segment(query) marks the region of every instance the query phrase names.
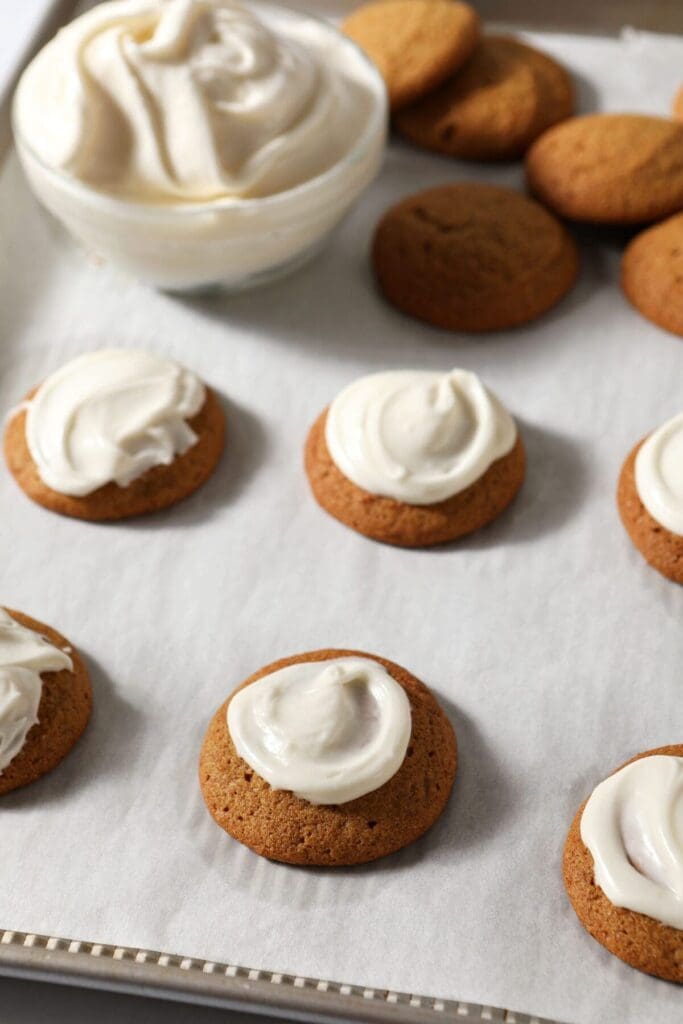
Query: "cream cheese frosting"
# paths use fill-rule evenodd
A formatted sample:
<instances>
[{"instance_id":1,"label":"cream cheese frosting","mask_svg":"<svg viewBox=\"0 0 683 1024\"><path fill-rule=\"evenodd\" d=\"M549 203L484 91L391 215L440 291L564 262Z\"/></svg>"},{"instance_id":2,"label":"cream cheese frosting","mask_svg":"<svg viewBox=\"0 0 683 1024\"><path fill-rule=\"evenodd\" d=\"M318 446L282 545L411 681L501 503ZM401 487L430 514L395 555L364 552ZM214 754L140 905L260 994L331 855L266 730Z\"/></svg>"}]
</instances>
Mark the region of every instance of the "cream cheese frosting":
<instances>
[{"instance_id":1,"label":"cream cheese frosting","mask_svg":"<svg viewBox=\"0 0 683 1024\"><path fill-rule=\"evenodd\" d=\"M60 31L35 59L22 78L17 95L16 122L21 134L44 163L104 192L135 201L201 203L227 197L265 197L289 189L323 173L354 147L366 127L377 100L341 51L328 52L325 33L310 19L277 18L277 8L263 7L264 17L232 0L115 0L101 3Z\"/></svg>"},{"instance_id":2,"label":"cream cheese frosting","mask_svg":"<svg viewBox=\"0 0 683 1024\"><path fill-rule=\"evenodd\" d=\"M275 671L238 691L228 705L227 719L229 732L238 754L275 789L293 791L296 795L315 804L342 804L379 788L397 772L405 757L411 733L411 708L404 690L378 661L357 657L343 657L325 661L297 663Z\"/></svg>"},{"instance_id":3,"label":"cream cheese frosting","mask_svg":"<svg viewBox=\"0 0 683 1024\"><path fill-rule=\"evenodd\" d=\"M195 375L175 363L150 353L129 349L112 349L87 353L68 363L44 381L27 404L25 433L28 447L42 481L53 490L67 495L84 496L113 481L124 487L153 467L168 464L195 444L198 438L187 421L199 412L205 402L205 387Z\"/></svg>"},{"instance_id":4,"label":"cream cheese frosting","mask_svg":"<svg viewBox=\"0 0 683 1024\"><path fill-rule=\"evenodd\" d=\"M637 453L635 464L635 479L637 492L644 506L654 519L672 533L683 536L683 413L679 413L656 430L643 442Z\"/></svg>"},{"instance_id":5,"label":"cream cheese frosting","mask_svg":"<svg viewBox=\"0 0 683 1024\"><path fill-rule=\"evenodd\" d=\"M39 634L18 623L4 609L0 608L0 774L23 748L28 733L32 726L38 722L38 710L42 693L41 673L52 671L73 670L73 664L70 657Z\"/></svg>"},{"instance_id":6,"label":"cream cheese frosting","mask_svg":"<svg viewBox=\"0 0 683 1024\"><path fill-rule=\"evenodd\" d=\"M683 758L665 755L650 755L637 760L616 772L594 790L583 811L580 828L582 841L593 856L595 881L614 905L644 914L664 924L683 930Z\"/></svg>"},{"instance_id":7,"label":"cream cheese frosting","mask_svg":"<svg viewBox=\"0 0 683 1024\"><path fill-rule=\"evenodd\" d=\"M493 393L489 391L475 374L460 368L446 373L408 370L389 371L363 377L346 387L333 401L328 411L325 429L326 443L332 459L347 478L370 493L389 497L407 504L426 505L442 501L464 490L481 477L493 463L513 449L517 435L514 420Z\"/></svg>"}]
</instances>

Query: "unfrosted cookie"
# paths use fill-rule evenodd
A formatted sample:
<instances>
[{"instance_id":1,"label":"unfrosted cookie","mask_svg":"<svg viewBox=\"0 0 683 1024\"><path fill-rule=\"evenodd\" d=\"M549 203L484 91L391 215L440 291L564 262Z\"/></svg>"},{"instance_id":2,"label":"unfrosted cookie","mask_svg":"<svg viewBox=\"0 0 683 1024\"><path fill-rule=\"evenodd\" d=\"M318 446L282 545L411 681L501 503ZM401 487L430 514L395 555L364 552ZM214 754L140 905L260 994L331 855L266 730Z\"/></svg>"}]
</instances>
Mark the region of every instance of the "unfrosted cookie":
<instances>
[{"instance_id":1,"label":"unfrosted cookie","mask_svg":"<svg viewBox=\"0 0 683 1024\"><path fill-rule=\"evenodd\" d=\"M532 192L544 203L561 216L578 221L627 225L656 220L683 209L683 125L669 119L644 115L599 113L569 119L549 129L531 146L526 159L527 177Z\"/></svg>"},{"instance_id":2,"label":"unfrosted cookie","mask_svg":"<svg viewBox=\"0 0 683 1024\"><path fill-rule=\"evenodd\" d=\"M468 4L452 0L381 0L359 7L342 24L343 31L364 49L378 67L386 82L391 109L396 110L435 88L464 63L474 49L479 35L479 20L477 14Z\"/></svg>"},{"instance_id":3,"label":"unfrosted cookie","mask_svg":"<svg viewBox=\"0 0 683 1024\"><path fill-rule=\"evenodd\" d=\"M631 966L669 981L683 982L683 931L645 914L623 906L615 905L596 882L594 858L582 839L581 828L583 815L587 805L587 800L579 809L573 821L564 847L563 868L564 883L571 903L582 925L600 943L613 954ZM671 745L647 751L630 760L613 774L612 779L627 766L651 757L683 758L683 745ZM640 821L649 822L661 803L659 799L649 802ZM635 868L626 851L622 851L623 862L620 866L620 873ZM667 852L667 856L676 856L675 843ZM678 837L678 857L682 853ZM620 816L614 815L618 823L624 819ZM679 861L679 880L682 865ZM664 829L668 828L668 823L662 823Z\"/></svg>"},{"instance_id":4,"label":"unfrosted cookie","mask_svg":"<svg viewBox=\"0 0 683 1024\"><path fill-rule=\"evenodd\" d=\"M511 416L474 374L454 369L450 374L398 371L361 378L344 390L313 424L305 446L305 466L312 492L321 507L347 526L372 539L404 547L424 547L449 542L481 528L496 519L512 501L523 483L526 463L524 445Z\"/></svg>"},{"instance_id":5,"label":"unfrosted cookie","mask_svg":"<svg viewBox=\"0 0 683 1024\"><path fill-rule=\"evenodd\" d=\"M647 438L637 444L629 454L622 468L618 484L617 501L622 522L633 543L651 566L672 581L683 584L683 535L669 529L654 517L645 505L639 492L636 482L636 461L641 448L649 439Z\"/></svg>"},{"instance_id":6,"label":"unfrosted cookie","mask_svg":"<svg viewBox=\"0 0 683 1024\"><path fill-rule=\"evenodd\" d=\"M214 472L223 450L225 427L223 410L214 393L186 370L159 358L131 350L104 350L74 359L28 395L7 424L3 443L7 465L25 494L47 509L64 515L92 521L111 521L158 511L185 498L199 488Z\"/></svg>"},{"instance_id":7,"label":"unfrosted cookie","mask_svg":"<svg viewBox=\"0 0 683 1024\"><path fill-rule=\"evenodd\" d=\"M416 840L435 822L445 808L455 776L457 760L455 735L449 720L428 688L403 668L380 657L354 651L325 649L276 661L249 677L217 711L209 726L202 746L199 768L200 785L210 813L221 828L259 854L270 859L293 864L341 866L371 861L393 852ZM274 789L237 753L227 723L228 706L237 693L269 675L291 666L349 658L366 659L382 667L404 692L409 703L411 727L405 758L394 775L379 788L349 801L337 804L315 804L284 789Z\"/></svg>"},{"instance_id":8,"label":"unfrosted cookie","mask_svg":"<svg viewBox=\"0 0 683 1024\"><path fill-rule=\"evenodd\" d=\"M378 283L385 297L401 311L445 329L474 332L507 329L532 321L557 303L574 284L579 267L577 248L564 226L540 205L513 190L476 183L448 184L412 195L390 208L379 222L374 239L372 256Z\"/></svg>"},{"instance_id":9,"label":"unfrosted cookie","mask_svg":"<svg viewBox=\"0 0 683 1024\"><path fill-rule=\"evenodd\" d=\"M448 155L471 160L506 160L521 156L537 136L552 125L570 116L574 108L574 92L571 80L564 68L548 56L517 40L506 36L489 35L482 38L467 63L438 89L397 113L395 124L401 134L418 145Z\"/></svg>"},{"instance_id":10,"label":"unfrosted cookie","mask_svg":"<svg viewBox=\"0 0 683 1024\"><path fill-rule=\"evenodd\" d=\"M55 630L17 611L0 609L0 765L0 795L31 783L56 767L71 750L85 729L91 713L92 691L87 670L79 653ZM11 654L11 635L14 630L7 618L35 635L23 636L24 650L15 662ZM37 660L56 667L41 671ZM38 647L27 655L26 642ZM37 720L32 702L37 699ZM6 764L7 757L18 748L16 752ZM15 679L13 673L20 670Z\"/></svg>"},{"instance_id":11,"label":"unfrosted cookie","mask_svg":"<svg viewBox=\"0 0 683 1024\"><path fill-rule=\"evenodd\" d=\"M680 120L683 120L683 85L678 90L674 98L673 105L673 113L674 117Z\"/></svg>"},{"instance_id":12,"label":"unfrosted cookie","mask_svg":"<svg viewBox=\"0 0 683 1024\"><path fill-rule=\"evenodd\" d=\"M658 326L683 337L683 214L678 214L636 236L627 247L622 260L621 273L622 288L628 299L639 312Z\"/></svg>"}]
</instances>

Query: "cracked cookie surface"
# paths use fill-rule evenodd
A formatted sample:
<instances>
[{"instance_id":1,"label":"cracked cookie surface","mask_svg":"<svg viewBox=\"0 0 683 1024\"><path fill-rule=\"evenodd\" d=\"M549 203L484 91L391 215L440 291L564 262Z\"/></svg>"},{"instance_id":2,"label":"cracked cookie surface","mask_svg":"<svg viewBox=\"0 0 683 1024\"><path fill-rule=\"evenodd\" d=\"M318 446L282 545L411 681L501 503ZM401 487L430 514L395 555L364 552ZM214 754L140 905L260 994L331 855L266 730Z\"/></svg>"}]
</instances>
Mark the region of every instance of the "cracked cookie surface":
<instances>
[{"instance_id":1,"label":"cracked cookie surface","mask_svg":"<svg viewBox=\"0 0 683 1024\"><path fill-rule=\"evenodd\" d=\"M448 330L478 332L511 328L535 319L558 302L574 284L579 266L577 248L565 227L539 204L512 190L476 183L459 183L436 187L406 198L385 212L375 232L372 255L377 281L384 296L401 311Z\"/></svg>"}]
</instances>

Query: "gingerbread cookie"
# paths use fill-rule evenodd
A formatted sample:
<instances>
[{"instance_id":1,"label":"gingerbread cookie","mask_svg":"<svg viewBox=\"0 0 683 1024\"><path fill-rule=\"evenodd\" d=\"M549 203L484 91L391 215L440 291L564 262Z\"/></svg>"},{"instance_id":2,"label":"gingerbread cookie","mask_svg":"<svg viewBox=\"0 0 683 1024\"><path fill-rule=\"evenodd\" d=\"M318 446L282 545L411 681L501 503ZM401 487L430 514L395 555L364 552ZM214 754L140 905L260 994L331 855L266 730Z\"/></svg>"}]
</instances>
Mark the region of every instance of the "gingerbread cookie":
<instances>
[{"instance_id":1,"label":"gingerbread cookie","mask_svg":"<svg viewBox=\"0 0 683 1024\"><path fill-rule=\"evenodd\" d=\"M372 539L404 547L425 547L452 541L486 525L499 516L519 491L525 475L525 450L513 420L495 396L470 372L456 370L445 374L415 371L396 371L370 375L350 384L318 418L309 432L305 450L305 467L313 494L322 508L349 527Z\"/></svg>"},{"instance_id":2,"label":"gingerbread cookie","mask_svg":"<svg viewBox=\"0 0 683 1024\"><path fill-rule=\"evenodd\" d=\"M215 470L223 449L225 423L218 398L186 369L157 356L136 350L122 349L91 352L68 363L27 396L6 427L4 442L6 462L23 491L40 505L60 514L93 521L110 521L154 512L176 503L199 488Z\"/></svg>"},{"instance_id":3,"label":"gingerbread cookie","mask_svg":"<svg viewBox=\"0 0 683 1024\"><path fill-rule=\"evenodd\" d=\"M629 225L659 219L683 209L683 125L669 119L635 114L607 114L601 113L572 118L548 130L531 147L525 160L530 189L541 201L563 217L586 222Z\"/></svg>"},{"instance_id":4,"label":"gingerbread cookie","mask_svg":"<svg viewBox=\"0 0 683 1024\"><path fill-rule=\"evenodd\" d=\"M394 122L398 131L415 144L444 154L470 160L509 160L521 156L535 139L550 126L570 116L574 108L574 89L568 73L551 58L514 38L491 35L482 38L467 63L438 89L398 113Z\"/></svg>"},{"instance_id":5,"label":"gingerbread cookie","mask_svg":"<svg viewBox=\"0 0 683 1024\"><path fill-rule=\"evenodd\" d=\"M400 666L377 656L349 650L321 650L276 661L248 678L217 711L208 728L201 751L198 777L208 809L221 828L262 856L291 864L340 866L363 863L390 854L419 838L443 812L454 781L457 761L455 736L448 718L426 686ZM279 756L285 735L287 757Z\"/></svg>"},{"instance_id":6,"label":"gingerbread cookie","mask_svg":"<svg viewBox=\"0 0 683 1024\"><path fill-rule=\"evenodd\" d=\"M683 413L664 424L636 446L627 457L620 475L617 498L621 519L631 539L648 563L666 577L678 583L683 583Z\"/></svg>"},{"instance_id":7,"label":"gingerbread cookie","mask_svg":"<svg viewBox=\"0 0 683 1024\"><path fill-rule=\"evenodd\" d=\"M629 965L669 981L683 982L683 841L671 824L680 819L683 788L683 744L652 749L631 759L600 785L577 812L566 840L563 862L564 883L570 900L581 923L598 942Z\"/></svg>"},{"instance_id":8,"label":"gingerbread cookie","mask_svg":"<svg viewBox=\"0 0 683 1024\"><path fill-rule=\"evenodd\" d=\"M92 693L87 670L78 652L55 630L18 612L0 608L0 795L31 783L53 769L71 750L84 731L91 713Z\"/></svg>"},{"instance_id":9,"label":"gingerbread cookie","mask_svg":"<svg viewBox=\"0 0 683 1024\"><path fill-rule=\"evenodd\" d=\"M422 96L437 86L462 65L475 47L479 34L479 18L469 5L458 0L380 0L360 7L345 20L342 26L343 31L362 47L378 67L386 82L391 109L396 110Z\"/></svg>"},{"instance_id":10,"label":"gingerbread cookie","mask_svg":"<svg viewBox=\"0 0 683 1024\"><path fill-rule=\"evenodd\" d=\"M557 303L574 284L579 267L577 248L564 226L538 204L515 191L483 184L461 183L437 187L410 196L388 210L376 228L372 257L379 286L386 298L403 312L447 330L475 332L508 329L535 319Z\"/></svg>"},{"instance_id":11,"label":"gingerbread cookie","mask_svg":"<svg viewBox=\"0 0 683 1024\"><path fill-rule=\"evenodd\" d=\"M622 260L621 275L622 288L628 299L639 312L658 326L683 337L683 214L678 214L636 236L627 247Z\"/></svg>"}]
</instances>

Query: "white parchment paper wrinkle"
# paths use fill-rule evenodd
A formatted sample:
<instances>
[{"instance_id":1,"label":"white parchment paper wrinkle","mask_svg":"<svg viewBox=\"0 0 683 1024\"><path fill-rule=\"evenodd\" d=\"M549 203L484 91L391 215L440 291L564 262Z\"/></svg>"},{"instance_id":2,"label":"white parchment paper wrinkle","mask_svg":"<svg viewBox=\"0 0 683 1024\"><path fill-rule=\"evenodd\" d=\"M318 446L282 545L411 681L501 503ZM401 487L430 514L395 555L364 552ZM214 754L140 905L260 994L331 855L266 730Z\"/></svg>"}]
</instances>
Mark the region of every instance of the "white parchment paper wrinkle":
<instances>
[{"instance_id":1,"label":"white parchment paper wrinkle","mask_svg":"<svg viewBox=\"0 0 683 1024\"><path fill-rule=\"evenodd\" d=\"M179 299L153 292L75 251L33 203L13 158L0 178L0 411L10 410L44 375L86 349L114 345L145 346L185 362L225 395L229 429L226 457L212 482L187 503L154 518L116 526L95 526L59 518L29 503L3 468L0 472L1 601L54 625L84 651L93 675L96 708L91 726L75 753L47 779L0 801L0 927L173 952L370 986L487 1003L582 1024L676 1023L681 1017L681 991L625 967L583 933L564 895L559 867L565 832L580 801L612 768L637 751L681 740L680 685L683 650L683 591L648 569L620 527L613 494L621 461L638 438L683 407L683 343L640 319L617 291L621 235L581 230L583 274L574 292L550 315L522 330L483 337L448 335L401 317L376 296L366 255L372 228L387 204L416 189L458 178L522 185L520 168L459 165L395 144L378 181L316 263L285 282L236 298ZM220 832L204 809L195 773L204 728L216 707L246 675L274 658L322 646L352 647L386 655L432 685L451 715L459 738L461 768L448 811L423 842L367 868L335 871L297 870L261 860ZM491 528L445 550L410 552L372 544L331 520L313 503L302 469L302 447L309 425L342 385L371 370L414 366L439 370L459 366L479 372L520 420L529 453L528 481L514 507ZM683 68L683 41L637 35L618 41L532 35L578 73L583 107L667 112Z\"/></svg>"}]
</instances>

